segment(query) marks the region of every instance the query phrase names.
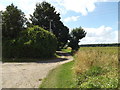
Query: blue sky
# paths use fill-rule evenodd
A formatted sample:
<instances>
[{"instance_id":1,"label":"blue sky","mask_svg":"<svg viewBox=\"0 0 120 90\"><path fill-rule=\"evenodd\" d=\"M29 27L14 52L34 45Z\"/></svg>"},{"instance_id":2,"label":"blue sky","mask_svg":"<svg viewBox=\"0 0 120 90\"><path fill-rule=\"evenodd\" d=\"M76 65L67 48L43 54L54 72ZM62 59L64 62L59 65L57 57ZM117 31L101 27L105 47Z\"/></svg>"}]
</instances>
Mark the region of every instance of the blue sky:
<instances>
[{"instance_id":1,"label":"blue sky","mask_svg":"<svg viewBox=\"0 0 120 90\"><path fill-rule=\"evenodd\" d=\"M70 31L74 28L82 26L83 28L87 33L86 37L81 40L80 44L86 44L103 43L117 43L118 41L118 3L117 1L119 0L111 0L111 2L107 0L46 0L46 1L51 3L56 9L56 11L60 13L61 19L66 26L70 29ZM27 18L29 18L29 14L32 14L34 10L36 2L41 2L44 0L3 0L1 1L0 2L0 10L5 10L5 8L6 6L11 4L12 3L15 5L25 13Z\"/></svg>"},{"instance_id":2,"label":"blue sky","mask_svg":"<svg viewBox=\"0 0 120 90\"><path fill-rule=\"evenodd\" d=\"M62 18L66 18L72 16L79 16L78 20L73 23L72 21L68 22L65 22L66 25L71 28L78 27L80 26L92 28L93 27L98 27L102 25L114 27L112 28L117 29L117 28L116 24L117 26L118 14L118 3L116 2L99 2L95 4L96 6L95 10L94 11L89 13L85 16L81 15L81 13L76 13L72 11L70 11L66 14L62 16Z\"/></svg>"}]
</instances>

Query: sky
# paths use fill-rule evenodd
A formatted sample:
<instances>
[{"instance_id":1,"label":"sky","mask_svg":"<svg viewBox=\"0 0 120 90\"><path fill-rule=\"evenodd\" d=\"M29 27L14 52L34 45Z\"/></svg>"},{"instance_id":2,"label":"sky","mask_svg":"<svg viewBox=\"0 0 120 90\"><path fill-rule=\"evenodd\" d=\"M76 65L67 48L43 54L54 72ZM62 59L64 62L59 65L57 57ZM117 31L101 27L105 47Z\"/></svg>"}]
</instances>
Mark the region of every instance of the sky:
<instances>
[{"instance_id":1,"label":"sky","mask_svg":"<svg viewBox=\"0 0 120 90\"><path fill-rule=\"evenodd\" d=\"M79 44L92 44L117 43L118 41L118 1L120 0L44 0L50 3L56 8L56 11L60 13L61 20L64 24L65 25L70 29L70 32L73 28L77 28L81 26L87 33L85 38L81 39ZM32 14L34 11L36 3L41 3L43 0L2 0L0 2L0 10L5 10L6 6L10 5L12 3L24 12L27 18L29 18L29 14Z\"/></svg>"}]
</instances>

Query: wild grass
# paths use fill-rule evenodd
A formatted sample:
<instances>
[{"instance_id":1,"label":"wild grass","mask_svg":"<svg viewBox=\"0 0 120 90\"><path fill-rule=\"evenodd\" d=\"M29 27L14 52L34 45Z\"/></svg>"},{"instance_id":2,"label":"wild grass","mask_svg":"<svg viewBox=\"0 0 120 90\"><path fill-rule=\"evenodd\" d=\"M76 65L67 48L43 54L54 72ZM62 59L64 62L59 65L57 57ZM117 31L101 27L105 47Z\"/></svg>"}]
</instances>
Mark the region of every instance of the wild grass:
<instances>
[{"instance_id":1,"label":"wild grass","mask_svg":"<svg viewBox=\"0 0 120 90\"><path fill-rule=\"evenodd\" d=\"M77 84L78 86L76 87L85 88L116 88L118 83L118 47L82 47L82 49L81 47L77 53L76 52L75 59L75 63L74 70L77 76Z\"/></svg>"}]
</instances>

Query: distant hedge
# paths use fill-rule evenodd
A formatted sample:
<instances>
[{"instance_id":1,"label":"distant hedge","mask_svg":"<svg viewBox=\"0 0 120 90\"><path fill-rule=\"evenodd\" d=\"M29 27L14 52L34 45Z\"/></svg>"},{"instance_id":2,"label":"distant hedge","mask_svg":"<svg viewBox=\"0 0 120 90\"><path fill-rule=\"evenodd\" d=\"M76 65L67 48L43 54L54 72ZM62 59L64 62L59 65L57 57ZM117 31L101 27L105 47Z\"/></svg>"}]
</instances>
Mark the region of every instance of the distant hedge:
<instances>
[{"instance_id":1,"label":"distant hedge","mask_svg":"<svg viewBox=\"0 0 120 90\"><path fill-rule=\"evenodd\" d=\"M36 26L32 26L34 27L31 27L23 31L20 37L16 39L12 40L4 40L3 43L3 58L48 58L53 56L56 50L57 45L57 41L55 35L54 35L46 30L43 29L43 28Z\"/></svg>"},{"instance_id":2,"label":"distant hedge","mask_svg":"<svg viewBox=\"0 0 120 90\"><path fill-rule=\"evenodd\" d=\"M80 47L109 47L107 46L112 47L119 47L120 45L120 43L113 43L109 44L86 44L78 46Z\"/></svg>"}]
</instances>

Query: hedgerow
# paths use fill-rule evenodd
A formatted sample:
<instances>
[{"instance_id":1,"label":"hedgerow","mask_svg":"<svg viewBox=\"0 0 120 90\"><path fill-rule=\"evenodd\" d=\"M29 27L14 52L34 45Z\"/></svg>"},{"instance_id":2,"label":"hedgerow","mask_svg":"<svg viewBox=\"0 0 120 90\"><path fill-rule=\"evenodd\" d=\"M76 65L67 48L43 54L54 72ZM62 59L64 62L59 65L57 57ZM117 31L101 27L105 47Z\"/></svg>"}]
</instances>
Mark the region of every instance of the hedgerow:
<instances>
[{"instance_id":1,"label":"hedgerow","mask_svg":"<svg viewBox=\"0 0 120 90\"><path fill-rule=\"evenodd\" d=\"M7 40L3 41L3 58L48 58L53 56L56 50L57 43L57 39L56 39L55 35L47 31L42 28L37 26L32 26L34 27L31 27L21 32L21 36L20 37L13 40Z\"/></svg>"}]
</instances>

